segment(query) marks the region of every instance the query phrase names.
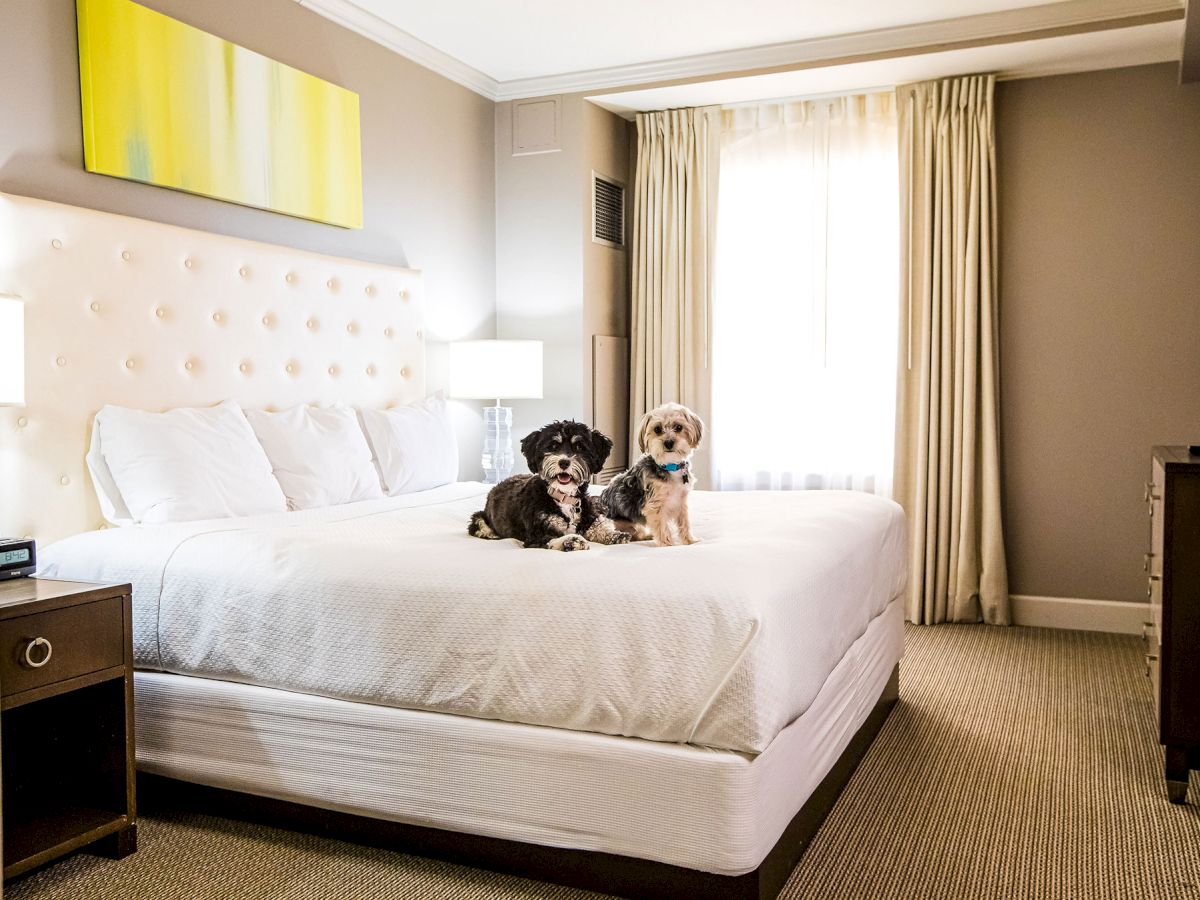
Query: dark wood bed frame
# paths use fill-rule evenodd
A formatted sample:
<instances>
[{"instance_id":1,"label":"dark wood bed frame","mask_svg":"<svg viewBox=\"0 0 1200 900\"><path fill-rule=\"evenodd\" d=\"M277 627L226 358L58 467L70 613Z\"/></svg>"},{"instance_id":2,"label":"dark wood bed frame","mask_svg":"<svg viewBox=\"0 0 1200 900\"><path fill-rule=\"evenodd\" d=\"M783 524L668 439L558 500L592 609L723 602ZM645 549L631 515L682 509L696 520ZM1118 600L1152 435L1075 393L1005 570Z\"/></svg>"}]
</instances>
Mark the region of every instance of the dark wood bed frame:
<instances>
[{"instance_id":1,"label":"dark wood bed frame","mask_svg":"<svg viewBox=\"0 0 1200 900\"><path fill-rule=\"evenodd\" d=\"M774 900L855 770L898 699L898 664L870 715L757 869L739 876L717 875L659 862L599 852L557 848L371 818L141 773L138 777L139 806L143 813L158 810L193 810L486 869L532 879L631 898L662 900Z\"/></svg>"}]
</instances>

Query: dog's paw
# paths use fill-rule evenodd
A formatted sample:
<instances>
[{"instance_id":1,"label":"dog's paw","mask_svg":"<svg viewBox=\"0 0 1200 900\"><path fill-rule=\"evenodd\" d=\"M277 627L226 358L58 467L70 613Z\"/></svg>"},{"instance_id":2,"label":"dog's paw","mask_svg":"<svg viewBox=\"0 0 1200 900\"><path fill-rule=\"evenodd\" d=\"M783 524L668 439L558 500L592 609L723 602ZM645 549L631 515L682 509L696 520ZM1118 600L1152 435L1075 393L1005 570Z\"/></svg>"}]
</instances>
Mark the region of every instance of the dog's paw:
<instances>
[{"instance_id":1,"label":"dog's paw","mask_svg":"<svg viewBox=\"0 0 1200 900\"><path fill-rule=\"evenodd\" d=\"M632 535L626 532L620 531L613 531L609 536L607 541L610 545L623 544L629 543L632 539Z\"/></svg>"},{"instance_id":2,"label":"dog's paw","mask_svg":"<svg viewBox=\"0 0 1200 900\"><path fill-rule=\"evenodd\" d=\"M551 549L567 552L573 551L586 550L590 548L589 542L580 535L572 534L568 534L551 541L549 545Z\"/></svg>"},{"instance_id":3,"label":"dog's paw","mask_svg":"<svg viewBox=\"0 0 1200 900\"><path fill-rule=\"evenodd\" d=\"M682 539L683 543L689 545L700 543L701 539L692 535L688 535Z\"/></svg>"}]
</instances>

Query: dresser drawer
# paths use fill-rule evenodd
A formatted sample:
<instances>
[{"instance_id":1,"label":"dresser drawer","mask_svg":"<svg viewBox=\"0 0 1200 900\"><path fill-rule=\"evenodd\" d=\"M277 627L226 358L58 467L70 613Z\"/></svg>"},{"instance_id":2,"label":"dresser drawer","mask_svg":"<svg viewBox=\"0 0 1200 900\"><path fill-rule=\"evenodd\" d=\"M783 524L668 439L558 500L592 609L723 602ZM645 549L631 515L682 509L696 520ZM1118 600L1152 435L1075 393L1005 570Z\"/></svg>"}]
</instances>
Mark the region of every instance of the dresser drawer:
<instances>
[{"instance_id":1,"label":"dresser drawer","mask_svg":"<svg viewBox=\"0 0 1200 900\"><path fill-rule=\"evenodd\" d=\"M124 645L123 598L114 597L80 605L27 615L0 621L0 694L4 697L124 664Z\"/></svg>"}]
</instances>

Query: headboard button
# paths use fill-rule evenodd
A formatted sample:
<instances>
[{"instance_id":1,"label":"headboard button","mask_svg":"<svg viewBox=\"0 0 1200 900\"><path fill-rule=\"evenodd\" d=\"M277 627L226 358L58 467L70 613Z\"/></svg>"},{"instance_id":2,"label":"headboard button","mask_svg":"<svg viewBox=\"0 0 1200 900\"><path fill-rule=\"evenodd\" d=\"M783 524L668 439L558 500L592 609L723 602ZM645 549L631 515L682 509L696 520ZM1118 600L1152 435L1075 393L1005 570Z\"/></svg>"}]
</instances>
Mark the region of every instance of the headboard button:
<instances>
[{"instance_id":1,"label":"headboard button","mask_svg":"<svg viewBox=\"0 0 1200 900\"><path fill-rule=\"evenodd\" d=\"M294 274L289 272L285 276L285 281L290 284L295 282L295 278Z\"/></svg>"},{"instance_id":2,"label":"headboard button","mask_svg":"<svg viewBox=\"0 0 1200 900\"><path fill-rule=\"evenodd\" d=\"M190 258L186 258L184 261L184 267L191 270L194 266L194 261Z\"/></svg>"},{"instance_id":3,"label":"headboard button","mask_svg":"<svg viewBox=\"0 0 1200 900\"><path fill-rule=\"evenodd\" d=\"M346 329L347 333L352 335L356 333L357 327L353 321L347 324Z\"/></svg>"},{"instance_id":4,"label":"headboard button","mask_svg":"<svg viewBox=\"0 0 1200 900\"><path fill-rule=\"evenodd\" d=\"M162 307L155 308L155 316L160 319L165 318L166 314L166 310Z\"/></svg>"},{"instance_id":5,"label":"headboard button","mask_svg":"<svg viewBox=\"0 0 1200 900\"><path fill-rule=\"evenodd\" d=\"M367 375L373 377L376 373L376 369L374 365L368 365L365 370Z\"/></svg>"},{"instance_id":6,"label":"headboard button","mask_svg":"<svg viewBox=\"0 0 1200 900\"><path fill-rule=\"evenodd\" d=\"M243 266L238 269L238 273L240 277L244 278L248 277L249 273L249 268Z\"/></svg>"},{"instance_id":7,"label":"headboard button","mask_svg":"<svg viewBox=\"0 0 1200 900\"><path fill-rule=\"evenodd\" d=\"M423 339L423 332L420 328L416 332L416 337L418 340Z\"/></svg>"},{"instance_id":8,"label":"headboard button","mask_svg":"<svg viewBox=\"0 0 1200 900\"><path fill-rule=\"evenodd\" d=\"M383 333L385 337L389 338L392 336L393 332L392 328L388 327L384 329Z\"/></svg>"},{"instance_id":9,"label":"headboard button","mask_svg":"<svg viewBox=\"0 0 1200 900\"><path fill-rule=\"evenodd\" d=\"M25 428L28 424L28 419L25 417L19 417L16 423L19 428Z\"/></svg>"},{"instance_id":10,"label":"headboard button","mask_svg":"<svg viewBox=\"0 0 1200 900\"><path fill-rule=\"evenodd\" d=\"M59 480L60 485L64 486L68 486L70 483L70 479L67 475L62 475Z\"/></svg>"},{"instance_id":11,"label":"headboard button","mask_svg":"<svg viewBox=\"0 0 1200 900\"><path fill-rule=\"evenodd\" d=\"M250 370L250 366L248 362L241 362L238 367L240 373L247 374Z\"/></svg>"},{"instance_id":12,"label":"headboard button","mask_svg":"<svg viewBox=\"0 0 1200 900\"><path fill-rule=\"evenodd\" d=\"M135 368L135 363L134 359L130 358L125 361L125 365L126 369L131 370Z\"/></svg>"},{"instance_id":13,"label":"headboard button","mask_svg":"<svg viewBox=\"0 0 1200 900\"><path fill-rule=\"evenodd\" d=\"M408 299L409 293L407 289L400 289L399 294L400 299L405 301Z\"/></svg>"},{"instance_id":14,"label":"headboard button","mask_svg":"<svg viewBox=\"0 0 1200 900\"><path fill-rule=\"evenodd\" d=\"M192 360L187 360L184 364L184 369L189 372L193 370L195 366Z\"/></svg>"},{"instance_id":15,"label":"headboard button","mask_svg":"<svg viewBox=\"0 0 1200 900\"><path fill-rule=\"evenodd\" d=\"M60 239L55 238L51 241L51 245L53 249L61 249L63 245Z\"/></svg>"},{"instance_id":16,"label":"headboard button","mask_svg":"<svg viewBox=\"0 0 1200 900\"><path fill-rule=\"evenodd\" d=\"M317 327L317 323L315 319L308 319L306 322L307 329L311 330L315 330Z\"/></svg>"},{"instance_id":17,"label":"headboard button","mask_svg":"<svg viewBox=\"0 0 1200 900\"><path fill-rule=\"evenodd\" d=\"M373 285L369 284L364 289L366 295L370 296L374 294L375 290Z\"/></svg>"},{"instance_id":18,"label":"headboard button","mask_svg":"<svg viewBox=\"0 0 1200 900\"><path fill-rule=\"evenodd\" d=\"M292 374L296 371L296 366L292 363L285 364L285 370L288 374Z\"/></svg>"},{"instance_id":19,"label":"headboard button","mask_svg":"<svg viewBox=\"0 0 1200 900\"><path fill-rule=\"evenodd\" d=\"M212 320L216 323L221 323L224 317L222 313L218 311L212 314Z\"/></svg>"},{"instance_id":20,"label":"headboard button","mask_svg":"<svg viewBox=\"0 0 1200 900\"><path fill-rule=\"evenodd\" d=\"M400 369L400 375L405 378L409 377L409 370L406 366Z\"/></svg>"},{"instance_id":21,"label":"headboard button","mask_svg":"<svg viewBox=\"0 0 1200 900\"><path fill-rule=\"evenodd\" d=\"M99 312L101 308L99 302L94 301L89 304L89 309L93 312Z\"/></svg>"},{"instance_id":22,"label":"headboard button","mask_svg":"<svg viewBox=\"0 0 1200 900\"><path fill-rule=\"evenodd\" d=\"M336 365L332 365L328 367L328 374L331 376L335 376L339 373Z\"/></svg>"},{"instance_id":23,"label":"headboard button","mask_svg":"<svg viewBox=\"0 0 1200 900\"><path fill-rule=\"evenodd\" d=\"M129 261L132 259L132 255L130 251L124 250L121 254L121 258L125 261Z\"/></svg>"},{"instance_id":24,"label":"headboard button","mask_svg":"<svg viewBox=\"0 0 1200 900\"><path fill-rule=\"evenodd\" d=\"M58 356L55 361L58 367L64 367L66 364L66 360L63 356Z\"/></svg>"},{"instance_id":25,"label":"headboard button","mask_svg":"<svg viewBox=\"0 0 1200 900\"><path fill-rule=\"evenodd\" d=\"M270 328L273 324L273 318L269 315L267 315L262 318L262 324L266 327Z\"/></svg>"}]
</instances>

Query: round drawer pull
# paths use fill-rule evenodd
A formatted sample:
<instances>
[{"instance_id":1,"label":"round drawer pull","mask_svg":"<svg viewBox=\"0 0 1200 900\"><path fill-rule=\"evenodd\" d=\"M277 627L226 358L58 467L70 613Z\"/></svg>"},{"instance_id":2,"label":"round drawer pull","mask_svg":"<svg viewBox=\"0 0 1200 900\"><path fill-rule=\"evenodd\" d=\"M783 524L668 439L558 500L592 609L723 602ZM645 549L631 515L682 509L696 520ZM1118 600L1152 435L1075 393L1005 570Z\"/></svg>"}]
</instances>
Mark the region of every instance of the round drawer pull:
<instances>
[{"instance_id":1,"label":"round drawer pull","mask_svg":"<svg viewBox=\"0 0 1200 900\"><path fill-rule=\"evenodd\" d=\"M51 642L41 636L27 642L23 655L24 664L30 668L40 668L46 665L52 657L53 650ZM39 661L35 661L34 656L36 650L41 647L45 647L44 654Z\"/></svg>"}]
</instances>

